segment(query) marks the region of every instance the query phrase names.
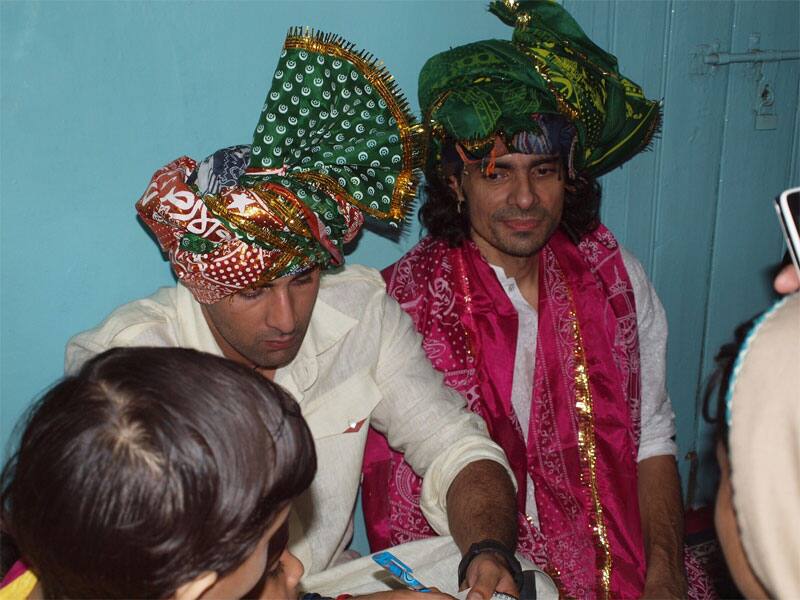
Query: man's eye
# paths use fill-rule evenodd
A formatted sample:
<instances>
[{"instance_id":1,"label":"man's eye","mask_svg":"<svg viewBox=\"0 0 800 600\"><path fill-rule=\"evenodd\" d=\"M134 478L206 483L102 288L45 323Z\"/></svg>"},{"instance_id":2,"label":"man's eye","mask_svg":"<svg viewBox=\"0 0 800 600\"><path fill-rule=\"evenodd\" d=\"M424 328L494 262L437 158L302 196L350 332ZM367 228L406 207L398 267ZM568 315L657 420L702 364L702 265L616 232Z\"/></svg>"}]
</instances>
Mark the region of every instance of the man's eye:
<instances>
[{"instance_id":1,"label":"man's eye","mask_svg":"<svg viewBox=\"0 0 800 600\"><path fill-rule=\"evenodd\" d=\"M551 166L539 166L533 169L533 173L535 177L544 177L555 174L558 170L556 166L549 165Z\"/></svg>"},{"instance_id":2,"label":"man's eye","mask_svg":"<svg viewBox=\"0 0 800 600\"><path fill-rule=\"evenodd\" d=\"M247 300L254 299L260 297L263 291L263 288L258 288L256 289L246 289L239 292L238 296Z\"/></svg>"},{"instance_id":3,"label":"man's eye","mask_svg":"<svg viewBox=\"0 0 800 600\"><path fill-rule=\"evenodd\" d=\"M309 284L312 282L312 278L310 275L306 275L292 280L292 284L297 285L304 285Z\"/></svg>"},{"instance_id":4,"label":"man's eye","mask_svg":"<svg viewBox=\"0 0 800 600\"><path fill-rule=\"evenodd\" d=\"M508 175L503 171L495 170L490 173L483 173L483 178L489 181L500 181L505 179Z\"/></svg>"}]
</instances>

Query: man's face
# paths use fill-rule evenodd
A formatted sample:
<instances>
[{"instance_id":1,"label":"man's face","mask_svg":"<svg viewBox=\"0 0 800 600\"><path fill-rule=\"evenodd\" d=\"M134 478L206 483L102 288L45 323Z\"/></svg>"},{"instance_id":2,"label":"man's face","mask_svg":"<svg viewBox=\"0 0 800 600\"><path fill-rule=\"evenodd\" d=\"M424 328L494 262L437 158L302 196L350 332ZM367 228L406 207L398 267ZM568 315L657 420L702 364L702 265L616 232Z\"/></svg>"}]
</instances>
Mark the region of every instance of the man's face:
<instances>
[{"instance_id":1,"label":"man's face","mask_svg":"<svg viewBox=\"0 0 800 600\"><path fill-rule=\"evenodd\" d=\"M565 182L562 172L561 161L559 157L514 153L497 157L494 172L489 175L482 173L478 165L465 165L461 178L450 177L450 185L460 199L464 199L471 226L471 236L489 262L500 265L509 257L528 258L536 255L552 235L560 222L564 203Z\"/></svg>"},{"instance_id":2,"label":"man's face","mask_svg":"<svg viewBox=\"0 0 800 600\"><path fill-rule=\"evenodd\" d=\"M285 366L292 361L298 352L307 330L318 293L320 281L320 269L312 270L280 278L256 289L242 291L209 305L203 305L202 310L216 340L227 357L249 366L272 370Z\"/></svg>"}]
</instances>

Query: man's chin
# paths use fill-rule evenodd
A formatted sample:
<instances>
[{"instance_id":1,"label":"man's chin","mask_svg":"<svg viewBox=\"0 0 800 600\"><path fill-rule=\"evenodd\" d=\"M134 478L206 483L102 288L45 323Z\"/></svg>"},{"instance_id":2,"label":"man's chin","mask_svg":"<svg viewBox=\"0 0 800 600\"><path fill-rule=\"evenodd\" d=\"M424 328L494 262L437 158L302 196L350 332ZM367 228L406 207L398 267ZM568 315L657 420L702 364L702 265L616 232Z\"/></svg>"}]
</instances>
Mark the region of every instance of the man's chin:
<instances>
[{"instance_id":1,"label":"man's chin","mask_svg":"<svg viewBox=\"0 0 800 600\"><path fill-rule=\"evenodd\" d=\"M542 231L535 234L531 233L520 233L502 236L498 236L497 243L495 247L503 253L518 258L530 258L536 256L546 244L553 233L552 231L542 238Z\"/></svg>"},{"instance_id":2,"label":"man's chin","mask_svg":"<svg viewBox=\"0 0 800 600\"><path fill-rule=\"evenodd\" d=\"M299 347L264 353L261 354L258 361L254 361L260 369L275 370L288 366L295 358L299 351Z\"/></svg>"},{"instance_id":3,"label":"man's chin","mask_svg":"<svg viewBox=\"0 0 800 600\"><path fill-rule=\"evenodd\" d=\"M497 249L506 255L518 258L530 258L537 255L545 244L537 241L532 243L528 242L522 243L505 243Z\"/></svg>"}]
</instances>

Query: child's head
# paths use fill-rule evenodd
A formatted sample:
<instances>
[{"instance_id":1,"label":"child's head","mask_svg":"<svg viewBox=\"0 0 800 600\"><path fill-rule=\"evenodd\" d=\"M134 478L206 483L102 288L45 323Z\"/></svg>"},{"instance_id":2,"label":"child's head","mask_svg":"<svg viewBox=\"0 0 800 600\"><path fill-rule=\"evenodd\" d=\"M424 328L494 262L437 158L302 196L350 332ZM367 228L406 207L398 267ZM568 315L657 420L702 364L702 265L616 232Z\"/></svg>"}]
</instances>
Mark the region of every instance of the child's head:
<instances>
[{"instance_id":1,"label":"child's head","mask_svg":"<svg viewBox=\"0 0 800 600\"><path fill-rule=\"evenodd\" d=\"M738 328L736 343L722 349L717 357L719 376L717 419L721 425L717 438L717 453L721 475L715 513L717 533L734 580L745 597L800 597L800 576L796 567L800 546L797 535L800 524L800 437L800 294L787 298L756 320ZM713 388L709 388L705 401L710 400Z\"/></svg>"},{"instance_id":2,"label":"child's head","mask_svg":"<svg viewBox=\"0 0 800 600\"><path fill-rule=\"evenodd\" d=\"M289 501L310 486L316 467L313 439L296 403L281 388L243 366L218 357L186 349L128 348L111 350L94 358L75 376L65 378L32 407L17 451L2 474L2 519L48 597L161 597L197 595L217 586L220 596L242 595L254 585L264 571L269 537L281 527Z\"/></svg>"}]
</instances>

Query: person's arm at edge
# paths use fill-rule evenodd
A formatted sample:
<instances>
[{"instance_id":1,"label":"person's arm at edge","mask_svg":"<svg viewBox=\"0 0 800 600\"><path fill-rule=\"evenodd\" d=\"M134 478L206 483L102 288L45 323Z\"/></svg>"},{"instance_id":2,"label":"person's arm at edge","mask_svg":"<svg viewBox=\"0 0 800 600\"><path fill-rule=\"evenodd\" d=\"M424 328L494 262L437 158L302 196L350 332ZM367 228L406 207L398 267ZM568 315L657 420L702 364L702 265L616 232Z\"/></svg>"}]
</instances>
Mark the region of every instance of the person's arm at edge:
<instances>
[{"instance_id":1,"label":"person's arm at edge","mask_svg":"<svg viewBox=\"0 0 800 600\"><path fill-rule=\"evenodd\" d=\"M447 493L447 511L450 531L462 554L466 553L472 544L488 539L499 541L513 552L516 548L517 534L515 490L506 470L494 461L482 460L467 464L453 481ZM471 590L467 600L489 599L494 591L502 592L515 596L519 594L508 567L499 555L484 551L472 560L466 573L466 584Z\"/></svg>"},{"instance_id":2,"label":"person's arm at edge","mask_svg":"<svg viewBox=\"0 0 800 600\"><path fill-rule=\"evenodd\" d=\"M680 482L674 456L676 448L671 438L675 433L674 418L666 388L666 357L667 325L665 312L641 264L633 255L623 249L623 258L633 287L636 304L640 347L640 369L642 380L642 426L638 460L638 497L647 568L644 594L645 598L685 597L687 587L683 557L683 511Z\"/></svg>"},{"instance_id":3,"label":"person's arm at edge","mask_svg":"<svg viewBox=\"0 0 800 600\"><path fill-rule=\"evenodd\" d=\"M638 463L638 496L646 558L647 570L643 598L686 598L687 584L685 573L683 533L684 529L680 482L674 457L668 454L645 459Z\"/></svg>"}]
</instances>

